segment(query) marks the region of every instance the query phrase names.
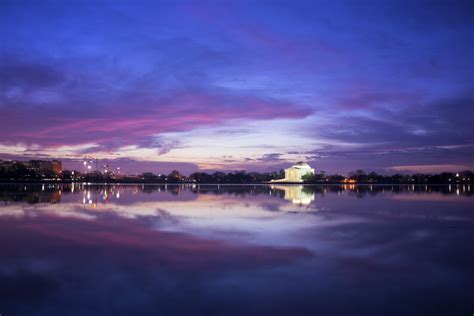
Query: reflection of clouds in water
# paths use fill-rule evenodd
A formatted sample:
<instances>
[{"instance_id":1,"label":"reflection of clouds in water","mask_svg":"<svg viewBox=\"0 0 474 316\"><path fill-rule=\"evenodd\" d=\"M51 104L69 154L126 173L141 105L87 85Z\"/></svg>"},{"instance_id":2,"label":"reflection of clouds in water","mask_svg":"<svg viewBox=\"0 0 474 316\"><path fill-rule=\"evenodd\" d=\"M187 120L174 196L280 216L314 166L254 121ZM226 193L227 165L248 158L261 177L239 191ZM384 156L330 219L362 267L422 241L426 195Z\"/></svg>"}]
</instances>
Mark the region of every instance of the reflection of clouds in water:
<instances>
[{"instance_id":1,"label":"reflection of clouds in water","mask_svg":"<svg viewBox=\"0 0 474 316\"><path fill-rule=\"evenodd\" d=\"M309 256L309 252L303 248L293 247L274 247L228 243L213 239L202 238L188 234L150 229L146 221L138 221L112 216L108 216L95 221L74 220L49 216L43 216L34 218L26 218L22 221L0 221L0 225L3 235L14 234L21 234L15 241L15 245L9 244L6 238L0 239L2 250L3 265L13 259L23 258L22 261L29 264L19 264L26 269L31 270L35 267L44 266L45 261L27 262L30 256L40 258L44 255L49 256L53 259L65 253L74 260L81 262L103 258L103 255L114 257L124 255L125 262L144 267L155 265L156 260L162 265L175 269L201 270L228 261L236 265L259 264L290 260L294 257ZM84 256L84 251L96 255L90 256ZM37 243L30 243L37 238L42 241ZM135 258L134 253L139 256Z\"/></svg>"},{"instance_id":2,"label":"reflection of clouds in water","mask_svg":"<svg viewBox=\"0 0 474 316\"><path fill-rule=\"evenodd\" d=\"M197 237L187 234L153 230L141 220L116 217L112 214L94 221L44 215L36 217L27 217L20 221L3 218L0 222L0 244L1 250L0 281L2 285L0 300L3 309L7 311L12 304L21 304L26 311L35 314L64 314L72 305L78 306L79 314L104 314L115 308L135 309L139 308L154 308L153 301L160 300L160 311L175 305L166 303L168 294L171 301L180 296L182 300L193 301L197 293L192 294L194 286L205 286L209 276L227 271L260 269L285 264L311 256L310 252L300 247L275 247L230 243ZM193 283L176 293L175 290L191 279ZM115 294L128 298L115 303ZM43 304L37 299L47 299L57 303ZM81 310L87 304L92 310ZM103 299L112 301L103 306ZM13 237L16 243L11 243Z\"/></svg>"},{"instance_id":3,"label":"reflection of clouds in water","mask_svg":"<svg viewBox=\"0 0 474 316\"><path fill-rule=\"evenodd\" d=\"M415 193L408 191L402 194L392 194L370 195L365 199L360 199L356 191L341 191L336 187L304 187L299 185L279 186L222 187L206 186L200 189L199 194L192 192L193 187L171 186L166 187L144 186L85 187L76 189L73 195L62 194L62 202L51 205L43 203L29 204L19 204L11 203L0 207L0 217L9 216L30 216L48 215L89 220L100 219L110 215L131 219L147 218L155 229L164 231L179 232L210 238L232 240L238 237L240 242L280 245L298 245L303 244L307 247L305 232L315 229L340 225L349 222L361 222L376 218L416 218L435 217L439 220L448 220L455 221L464 219L466 214L446 213L444 208L440 209L435 206L429 209L429 214L423 209L418 209L410 205L399 206L398 201L413 195L430 195L447 200L460 199L453 195L442 195L438 193ZM81 197L91 198L95 196L100 197L95 204L81 204ZM301 201L307 199L312 200L310 204L288 202ZM374 190L372 186L364 189ZM315 195L320 191L324 195ZM120 191L120 198L115 197Z\"/></svg>"},{"instance_id":4,"label":"reflection of clouds in water","mask_svg":"<svg viewBox=\"0 0 474 316\"><path fill-rule=\"evenodd\" d=\"M80 219L101 220L109 215L138 220L142 218L149 219L149 225L160 231L179 232L209 238L231 241L245 242L254 244L271 245L301 245L302 238L298 237L298 232L324 225L335 225L340 222L349 220L348 217L332 221L316 216L307 211L313 211L317 208L289 203L287 200L258 194L254 195L248 195L244 198L227 194L198 194L194 199L169 201L167 198L159 201L143 201L138 197L135 203L120 204L120 201L111 201L106 204L99 204L95 207L88 204L82 204L64 200L53 206L40 203L31 205L21 204L23 208L18 208L14 203L0 209L0 216L11 216L12 212L18 216L31 216L50 215ZM84 191L83 195L88 195L90 191ZM131 194L126 190L122 195Z\"/></svg>"},{"instance_id":5,"label":"reflection of clouds in water","mask_svg":"<svg viewBox=\"0 0 474 316\"><path fill-rule=\"evenodd\" d=\"M77 315L132 314L211 314L215 311L237 315L249 314L248 306L259 306L263 314L287 315L324 313L347 314L342 301L362 309L360 313L378 315L380 310L373 302L390 303L393 296L398 314L432 314L432 298L442 297L450 312L472 300L470 280L474 274L474 254L468 242L474 238L472 207L457 196L432 193L460 203L439 203L437 199L417 201L392 198L414 194L410 192L361 195L355 191L313 189L315 199L308 205L294 204L286 198L285 191L259 188L222 192L209 187L200 194L182 190L177 196L168 191L145 192L120 187L120 199L98 200L96 207L82 203L83 192L75 189L74 194L62 194L60 203L52 204L45 203L27 204L24 195L17 197L21 203L10 202L0 208L0 305L6 314L38 315L70 314L72 305ZM103 192L91 190L91 196L104 196Z\"/></svg>"},{"instance_id":6,"label":"reflection of clouds in water","mask_svg":"<svg viewBox=\"0 0 474 316\"><path fill-rule=\"evenodd\" d=\"M448 195L444 195L437 193L411 193L413 194L395 195L391 195L390 198L395 200L406 201L417 201L424 202L429 201L448 202L452 202L456 203L463 202L471 203L472 197L466 196Z\"/></svg>"},{"instance_id":7,"label":"reflection of clouds in water","mask_svg":"<svg viewBox=\"0 0 474 316\"><path fill-rule=\"evenodd\" d=\"M65 217L81 219L88 220L93 220L97 218L95 214L85 211L79 207L75 204L64 204L52 206L46 204L24 205L11 204L0 207L0 217L15 217L19 218L24 217L35 217L43 215L53 215L59 217Z\"/></svg>"},{"instance_id":8,"label":"reflection of clouds in water","mask_svg":"<svg viewBox=\"0 0 474 316\"><path fill-rule=\"evenodd\" d=\"M401 201L409 203L412 196L435 196L430 203L440 199L461 201L454 195L443 195L439 193L414 193L411 185L407 192L394 194L389 192L378 195L370 195L362 200L356 191L340 191L338 187L304 187L300 185L278 186L221 187L205 186L201 188L178 186L134 186L92 187L76 188L74 195L62 194L62 201L53 205L43 203L29 204L21 204L11 203L0 207L0 217L53 215L59 217L89 220L100 220L111 216L137 220L146 219L149 226L156 230L191 234L199 237L266 245L276 245L303 246L315 251L325 246L321 243L309 243L306 234L329 227L336 227L348 223L360 223L374 220L435 218L448 221L473 220L463 212L449 212L435 203L428 210L417 208L416 204L400 205ZM96 204L81 204L81 197L91 198L95 196L101 197ZM363 188L370 192L375 189L371 186ZM307 199L311 200L310 204L299 203ZM115 197L120 191L120 198ZM315 195L319 191L323 195ZM200 193L193 192L196 188Z\"/></svg>"},{"instance_id":9,"label":"reflection of clouds in water","mask_svg":"<svg viewBox=\"0 0 474 316\"><path fill-rule=\"evenodd\" d=\"M430 272L437 273L436 269L440 269L453 264L462 269L472 269L471 265L474 261L474 253L471 249L467 251L462 243L473 236L472 223L459 223L455 233L453 233L451 225L447 222L427 219L423 222L423 226L415 225L416 222L402 218L398 220L368 222L355 224L345 224L337 229L344 230L345 234L334 235L333 240L338 246L336 255L340 258L339 262L343 267L344 272L353 270L368 275L378 270L390 271L393 273L401 271L422 272Z\"/></svg>"}]
</instances>

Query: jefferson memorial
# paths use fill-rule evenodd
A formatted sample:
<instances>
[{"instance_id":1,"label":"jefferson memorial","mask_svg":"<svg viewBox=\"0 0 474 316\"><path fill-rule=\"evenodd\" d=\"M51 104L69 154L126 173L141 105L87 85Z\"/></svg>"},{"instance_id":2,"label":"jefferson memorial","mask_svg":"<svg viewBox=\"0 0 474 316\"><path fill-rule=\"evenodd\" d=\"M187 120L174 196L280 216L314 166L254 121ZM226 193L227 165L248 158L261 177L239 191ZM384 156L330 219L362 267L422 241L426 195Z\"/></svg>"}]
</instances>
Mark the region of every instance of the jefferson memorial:
<instances>
[{"instance_id":1,"label":"jefferson memorial","mask_svg":"<svg viewBox=\"0 0 474 316\"><path fill-rule=\"evenodd\" d=\"M295 183L299 183L303 182L303 181L302 177L308 174L314 174L314 169L310 167L307 163L303 162L299 162L297 163L291 167L284 170L285 172L285 179L273 180L270 182L276 182Z\"/></svg>"}]
</instances>

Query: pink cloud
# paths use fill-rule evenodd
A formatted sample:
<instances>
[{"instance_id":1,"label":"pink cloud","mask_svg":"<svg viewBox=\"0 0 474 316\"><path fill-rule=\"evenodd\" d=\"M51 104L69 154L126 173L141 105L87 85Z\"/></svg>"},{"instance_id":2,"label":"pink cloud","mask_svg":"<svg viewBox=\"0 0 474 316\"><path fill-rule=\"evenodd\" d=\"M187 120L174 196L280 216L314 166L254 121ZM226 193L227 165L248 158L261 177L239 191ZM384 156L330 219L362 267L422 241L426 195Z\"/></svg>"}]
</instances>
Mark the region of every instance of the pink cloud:
<instances>
[{"instance_id":1,"label":"pink cloud","mask_svg":"<svg viewBox=\"0 0 474 316\"><path fill-rule=\"evenodd\" d=\"M175 94L169 97L156 99L149 99L129 97L125 100L117 101L101 106L78 109L72 106L69 112L54 106L44 106L4 109L0 121L0 130L4 143L15 143L38 144L42 146L55 147L63 145L73 145L93 142L111 148L118 146L140 144L144 143L154 135L167 132L174 132L185 131L205 126L223 124L227 121L236 119L257 120L268 120L280 118L303 118L311 113L311 109L290 103L251 96L217 94L213 95L199 91L189 91Z\"/></svg>"}]
</instances>

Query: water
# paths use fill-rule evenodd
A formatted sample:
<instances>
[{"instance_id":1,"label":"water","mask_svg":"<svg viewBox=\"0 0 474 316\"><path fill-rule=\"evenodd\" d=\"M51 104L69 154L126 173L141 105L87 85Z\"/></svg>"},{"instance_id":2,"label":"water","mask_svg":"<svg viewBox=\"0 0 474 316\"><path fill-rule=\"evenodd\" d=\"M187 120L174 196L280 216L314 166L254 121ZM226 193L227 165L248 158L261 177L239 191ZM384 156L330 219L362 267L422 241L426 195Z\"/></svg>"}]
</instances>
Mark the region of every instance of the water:
<instances>
[{"instance_id":1,"label":"water","mask_svg":"<svg viewBox=\"0 0 474 316\"><path fill-rule=\"evenodd\" d=\"M0 312L1 316L18 315L472 315L474 311L474 223L473 192L471 186L276 186L182 186L116 185L112 186L46 185L0 185Z\"/></svg>"}]
</instances>

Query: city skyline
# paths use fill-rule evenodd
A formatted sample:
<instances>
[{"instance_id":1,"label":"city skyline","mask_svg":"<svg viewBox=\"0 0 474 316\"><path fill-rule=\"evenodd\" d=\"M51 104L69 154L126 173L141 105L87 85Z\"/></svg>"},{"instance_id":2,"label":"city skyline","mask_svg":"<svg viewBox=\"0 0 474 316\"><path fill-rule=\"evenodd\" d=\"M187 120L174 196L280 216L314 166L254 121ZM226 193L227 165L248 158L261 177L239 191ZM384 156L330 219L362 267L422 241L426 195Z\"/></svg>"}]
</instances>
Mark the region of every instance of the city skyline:
<instances>
[{"instance_id":1,"label":"city skyline","mask_svg":"<svg viewBox=\"0 0 474 316\"><path fill-rule=\"evenodd\" d=\"M98 158L119 165L126 172L182 170L185 174L200 170L227 170L272 171L287 167L298 161L307 161L314 169L343 174L356 169L374 170L388 173L457 171L474 168L474 128L472 124L474 93L474 22L471 16L473 4L466 1L441 2L367 1L312 1L251 3L246 1L108 2L2 1L0 13L2 45L0 49L0 159L61 159L66 169L79 169L83 157Z\"/></svg>"}]
</instances>

